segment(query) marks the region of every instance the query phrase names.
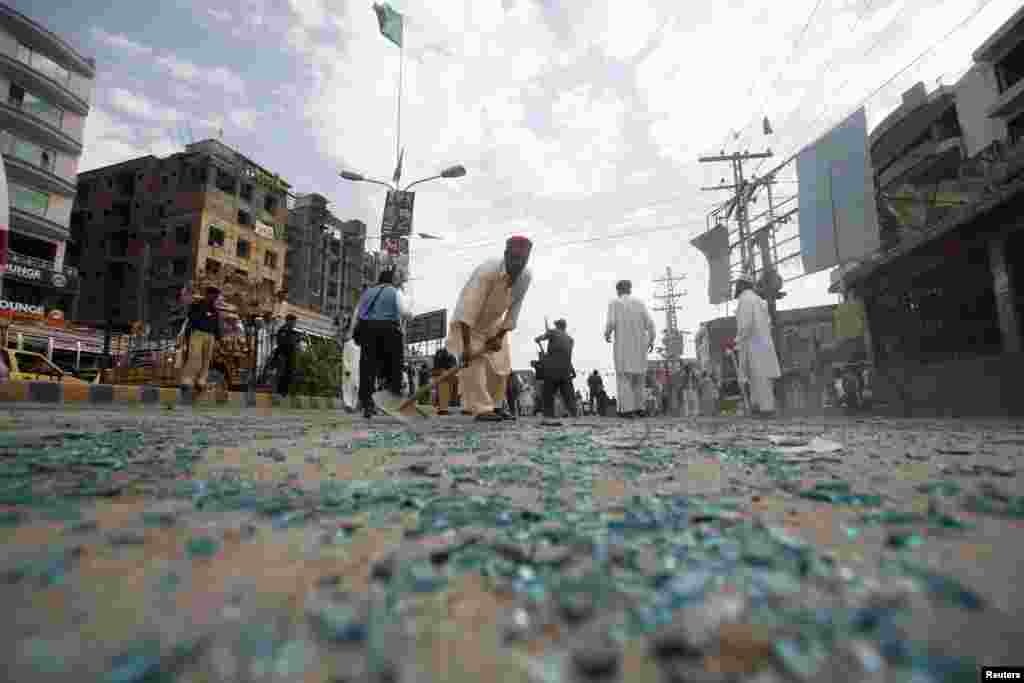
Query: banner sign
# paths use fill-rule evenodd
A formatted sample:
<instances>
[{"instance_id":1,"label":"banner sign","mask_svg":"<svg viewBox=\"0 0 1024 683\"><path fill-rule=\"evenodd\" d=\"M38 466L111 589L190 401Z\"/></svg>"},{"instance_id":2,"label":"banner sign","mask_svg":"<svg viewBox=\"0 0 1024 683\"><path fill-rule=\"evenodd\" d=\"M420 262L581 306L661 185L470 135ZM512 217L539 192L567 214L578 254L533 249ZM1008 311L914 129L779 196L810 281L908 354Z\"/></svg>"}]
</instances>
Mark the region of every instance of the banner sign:
<instances>
[{"instance_id":1,"label":"banner sign","mask_svg":"<svg viewBox=\"0 0 1024 683\"><path fill-rule=\"evenodd\" d=\"M52 286L58 289L63 289L68 286L70 279L64 274L58 271L37 267L35 262L29 260L17 253L9 252L9 261L4 275L24 281Z\"/></svg>"},{"instance_id":2,"label":"banner sign","mask_svg":"<svg viewBox=\"0 0 1024 683\"><path fill-rule=\"evenodd\" d=\"M382 235L402 236L409 236L412 231L413 205L416 193L396 190L389 190L384 209L381 231Z\"/></svg>"},{"instance_id":3,"label":"banner sign","mask_svg":"<svg viewBox=\"0 0 1024 683\"><path fill-rule=\"evenodd\" d=\"M0 317L20 319L41 320L45 317L45 310L42 306L27 304L0 299Z\"/></svg>"},{"instance_id":4,"label":"banner sign","mask_svg":"<svg viewBox=\"0 0 1024 683\"><path fill-rule=\"evenodd\" d=\"M275 229L272 227L258 220L254 221L254 231L261 236L268 239L275 239Z\"/></svg>"},{"instance_id":5,"label":"banner sign","mask_svg":"<svg viewBox=\"0 0 1024 683\"><path fill-rule=\"evenodd\" d=\"M406 343L410 344L446 338L447 334L447 309L442 309L415 316L408 324L406 335Z\"/></svg>"},{"instance_id":6,"label":"banner sign","mask_svg":"<svg viewBox=\"0 0 1024 683\"><path fill-rule=\"evenodd\" d=\"M401 256L407 256L409 253L409 239L398 237L384 237L382 240L382 250L389 255L394 257Z\"/></svg>"}]
</instances>

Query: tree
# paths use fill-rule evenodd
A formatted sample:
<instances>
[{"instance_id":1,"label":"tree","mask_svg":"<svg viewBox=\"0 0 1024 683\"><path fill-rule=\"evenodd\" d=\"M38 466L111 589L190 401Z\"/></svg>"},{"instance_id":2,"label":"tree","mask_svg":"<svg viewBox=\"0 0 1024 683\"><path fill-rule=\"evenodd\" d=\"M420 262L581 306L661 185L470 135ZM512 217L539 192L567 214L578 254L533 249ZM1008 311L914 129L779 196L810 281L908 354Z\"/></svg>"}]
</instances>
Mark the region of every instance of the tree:
<instances>
[{"instance_id":1,"label":"tree","mask_svg":"<svg viewBox=\"0 0 1024 683\"><path fill-rule=\"evenodd\" d=\"M343 381L343 355L342 350L335 340L312 337L307 337L306 342L296 354L296 375L289 393L311 396L334 397L338 395Z\"/></svg>"}]
</instances>

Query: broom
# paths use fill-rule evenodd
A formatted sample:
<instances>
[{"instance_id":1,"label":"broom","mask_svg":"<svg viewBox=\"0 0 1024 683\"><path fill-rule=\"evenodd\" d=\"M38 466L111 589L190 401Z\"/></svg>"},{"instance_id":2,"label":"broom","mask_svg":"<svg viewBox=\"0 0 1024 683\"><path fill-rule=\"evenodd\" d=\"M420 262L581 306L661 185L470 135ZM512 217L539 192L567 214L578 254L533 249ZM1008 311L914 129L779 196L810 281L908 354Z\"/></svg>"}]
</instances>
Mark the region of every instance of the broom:
<instances>
[{"instance_id":1,"label":"broom","mask_svg":"<svg viewBox=\"0 0 1024 683\"><path fill-rule=\"evenodd\" d=\"M460 369L458 366L445 371L437 377L432 377L430 384L425 384L418 388L413 397L408 399L401 404L399 411L400 412L414 406L418 403L428 401L430 397L432 389L439 384L450 379L457 374Z\"/></svg>"}]
</instances>

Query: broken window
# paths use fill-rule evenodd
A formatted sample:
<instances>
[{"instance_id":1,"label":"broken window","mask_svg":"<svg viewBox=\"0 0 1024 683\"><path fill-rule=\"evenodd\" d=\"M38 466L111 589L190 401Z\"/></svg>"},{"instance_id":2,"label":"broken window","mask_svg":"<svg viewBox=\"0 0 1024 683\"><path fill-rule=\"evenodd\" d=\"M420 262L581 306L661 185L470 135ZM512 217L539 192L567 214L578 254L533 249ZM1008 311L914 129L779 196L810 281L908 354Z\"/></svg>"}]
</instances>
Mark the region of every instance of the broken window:
<instances>
[{"instance_id":1,"label":"broken window","mask_svg":"<svg viewBox=\"0 0 1024 683\"><path fill-rule=\"evenodd\" d=\"M241 198L246 201L251 202L253 195L253 185L248 183L243 183L241 187L240 194Z\"/></svg>"},{"instance_id":2,"label":"broken window","mask_svg":"<svg viewBox=\"0 0 1024 683\"><path fill-rule=\"evenodd\" d=\"M201 186L205 186L208 181L208 173L206 167L196 167L192 169L192 178L193 182Z\"/></svg>"},{"instance_id":3,"label":"broken window","mask_svg":"<svg viewBox=\"0 0 1024 683\"><path fill-rule=\"evenodd\" d=\"M240 258L244 259L248 259L250 255L250 244L247 240L239 239L237 242L236 255Z\"/></svg>"},{"instance_id":4,"label":"broken window","mask_svg":"<svg viewBox=\"0 0 1024 683\"><path fill-rule=\"evenodd\" d=\"M214 247L223 247L225 242L225 234L223 230L214 226L209 227L208 245Z\"/></svg>"},{"instance_id":5,"label":"broken window","mask_svg":"<svg viewBox=\"0 0 1024 683\"><path fill-rule=\"evenodd\" d=\"M186 245L190 243L191 239L191 233L190 226L186 225L180 225L176 227L176 242L180 245Z\"/></svg>"},{"instance_id":6,"label":"broken window","mask_svg":"<svg viewBox=\"0 0 1024 683\"><path fill-rule=\"evenodd\" d=\"M119 194L129 196L129 197L134 196L135 186L135 177L133 172L126 172L118 175L116 180L117 184L117 190Z\"/></svg>"},{"instance_id":7,"label":"broken window","mask_svg":"<svg viewBox=\"0 0 1024 683\"><path fill-rule=\"evenodd\" d=\"M223 170L218 168L215 183L217 188L223 192L231 195L235 195L236 178L231 174Z\"/></svg>"},{"instance_id":8,"label":"broken window","mask_svg":"<svg viewBox=\"0 0 1024 683\"><path fill-rule=\"evenodd\" d=\"M187 259L181 258L173 260L173 275L178 276L185 275L187 271Z\"/></svg>"},{"instance_id":9,"label":"broken window","mask_svg":"<svg viewBox=\"0 0 1024 683\"><path fill-rule=\"evenodd\" d=\"M239 209L237 221L239 225L251 225L252 221L251 214L248 212Z\"/></svg>"}]
</instances>

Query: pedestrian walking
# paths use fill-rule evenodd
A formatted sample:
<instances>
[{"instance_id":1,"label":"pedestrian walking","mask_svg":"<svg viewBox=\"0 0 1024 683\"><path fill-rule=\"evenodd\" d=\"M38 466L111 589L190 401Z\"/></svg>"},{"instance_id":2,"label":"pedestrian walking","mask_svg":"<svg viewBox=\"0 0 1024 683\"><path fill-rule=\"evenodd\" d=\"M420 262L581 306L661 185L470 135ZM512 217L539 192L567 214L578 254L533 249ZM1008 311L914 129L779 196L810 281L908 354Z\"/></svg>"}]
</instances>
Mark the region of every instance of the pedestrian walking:
<instances>
[{"instance_id":1,"label":"pedestrian walking","mask_svg":"<svg viewBox=\"0 0 1024 683\"><path fill-rule=\"evenodd\" d=\"M358 305L359 329L357 342L360 346L360 371L359 394L365 417L372 417L375 406L389 414L397 415L403 399L402 391L404 344L400 325L401 319L411 317L411 309L405 296L394 284L394 270L381 271L377 285L365 291ZM385 376L387 380L386 388L373 394L374 383L378 376Z\"/></svg>"},{"instance_id":2,"label":"pedestrian walking","mask_svg":"<svg viewBox=\"0 0 1024 683\"><path fill-rule=\"evenodd\" d=\"M437 387L435 407L438 415L448 415L451 402L457 395L458 386L457 377L453 376L438 383ZM457 359L443 346L435 353L432 372L432 377L438 377L448 370L457 367Z\"/></svg>"},{"instance_id":3,"label":"pedestrian walking","mask_svg":"<svg viewBox=\"0 0 1024 683\"><path fill-rule=\"evenodd\" d=\"M276 333L276 353L279 365L277 393L282 396L287 396L294 375L296 358L299 342L299 334L295 327L298 318L293 314L287 314L284 325Z\"/></svg>"},{"instance_id":4,"label":"pedestrian walking","mask_svg":"<svg viewBox=\"0 0 1024 683\"><path fill-rule=\"evenodd\" d=\"M614 334L614 345L613 349L618 400L619 414L635 417L642 410L644 379L647 368L647 354L654 349L655 329L653 319L643 302L631 295L631 281L623 280L616 284L617 298L609 304L605 333L606 342L611 343Z\"/></svg>"},{"instance_id":5,"label":"pedestrian walking","mask_svg":"<svg viewBox=\"0 0 1024 683\"><path fill-rule=\"evenodd\" d=\"M473 415L477 421L496 421L515 418L497 409L497 402L505 397L508 377L511 372L511 356L506 337L516 327L523 301L533 276L527 266L532 246L528 239L517 236L507 239L504 257L487 260L476 268L459 296L450 325L447 343L450 351L462 356L462 369L459 374L459 384L463 400L463 411Z\"/></svg>"},{"instance_id":6,"label":"pedestrian walking","mask_svg":"<svg viewBox=\"0 0 1024 683\"><path fill-rule=\"evenodd\" d=\"M219 288L211 286L206 288L204 300L192 303L189 308L185 334L186 358L180 383L182 388L201 394L205 390L215 345L223 336L223 329L217 302L221 293Z\"/></svg>"},{"instance_id":7,"label":"pedestrian walking","mask_svg":"<svg viewBox=\"0 0 1024 683\"><path fill-rule=\"evenodd\" d=\"M738 277L735 288L737 333L736 341L737 371L741 389L748 395L752 414L769 417L775 411L774 380L782 376L772 337L770 315L766 302L753 290L753 278L746 272Z\"/></svg>"},{"instance_id":8,"label":"pedestrian walking","mask_svg":"<svg viewBox=\"0 0 1024 683\"><path fill-rule=\"evenodd\" d=\"M596 368L587 379L589 397L592 412L599 415L604 415L605 409L603 404L604 390L603 379Z\"/></svg>"},{"instance_id":9,"label":"pedestrian walking","mask_svg":"<svg viewBox=\"0 0 1024 683\"><path fill-rule=\"evenodd\" d=\"M565 408L570 416L576 415L575 398L572 382L574 374L571 357L574 345L574 339L566 333L567 323L563 318L555 322L554 328L546 330L545 333L535 338L535 343L548 342L544 364L544 378L542 403L545 417L552 419L557 418L554 401L556 392L561 396Z\"/></svg>"}]
</instances>

